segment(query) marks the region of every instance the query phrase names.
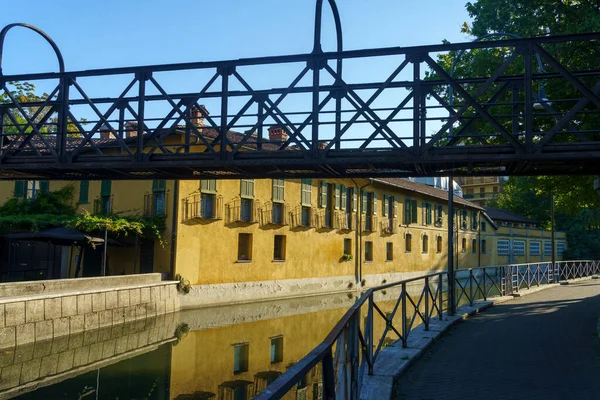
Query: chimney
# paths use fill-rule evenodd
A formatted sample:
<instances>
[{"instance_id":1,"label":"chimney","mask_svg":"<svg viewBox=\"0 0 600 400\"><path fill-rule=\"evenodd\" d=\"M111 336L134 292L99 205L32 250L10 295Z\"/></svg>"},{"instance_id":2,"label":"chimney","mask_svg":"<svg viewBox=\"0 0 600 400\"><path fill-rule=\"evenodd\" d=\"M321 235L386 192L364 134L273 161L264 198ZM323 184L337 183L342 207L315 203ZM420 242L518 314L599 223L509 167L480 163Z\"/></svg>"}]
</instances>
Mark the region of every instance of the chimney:
<instances>
[{"instance_id":1,"label":"chimney","mask_svg":"<svg viewBox=\"0 0 600 400\"><path fill-rule=\"evenodd\" d=\"M193 125L197 127L201 127L204 126L204 122L205 118L204 115L209 115L209 114L204 105L200 105L200 109L194 105L191 109L190 114L190 121Z\"/></svg>"},{"instance_id":2,"label":"chimney","mask_svg":"<svg viewBox=\"0 0 600 400\"><path fill-rule=\"evenodd\" d=\"M289 136L288 135L283 126L275 125L268 128L269 136L269 140L272 141L283 141L287 140Z\"/></svg>"},{"instance_id":3,"label":"chimney","mask_svg":"<svg viewBox=\"0 0 600 400\"><path fill-rule=\"evenodd\" d=\"M107 126L103 125L99 130L101 140L102 139L111 139L115 137Z\"/></svg>"},{"instance_id":4,"label":"chimney","mask_svg":"<svg viewBox=\"0 0 600 400\"><path fill-rule=\"evenodd\" d=\"M136 137L137 133L138 125L136 121L127 121L125 124L125 137L127 138L132 137Z\"/></svg>"}]
</instances>

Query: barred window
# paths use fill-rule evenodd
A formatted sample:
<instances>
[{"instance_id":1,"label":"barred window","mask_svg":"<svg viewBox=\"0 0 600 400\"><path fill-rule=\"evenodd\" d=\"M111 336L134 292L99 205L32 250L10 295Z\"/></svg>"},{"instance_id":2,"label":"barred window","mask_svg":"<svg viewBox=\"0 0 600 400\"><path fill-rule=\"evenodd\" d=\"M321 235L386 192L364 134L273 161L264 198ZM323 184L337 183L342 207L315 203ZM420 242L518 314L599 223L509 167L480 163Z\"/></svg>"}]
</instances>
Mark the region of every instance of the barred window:
<instances>
[{"instance_id":1,"label":"barred window","mask_svg":"<svg viewBox=\"0 0 600 400\"><path fill-rule=\"evenodd\" d=\"M558 242L560 243L557 243L557 254L558 256L562 256L566 248L566 244L562 242Z\"/></svg>"},{"instance_id":2,"label":"barred window","mask_svg":"<svg viewBox=\"0 0 600 400\"><path fill-rule=\"evenodd\" d=\"M545 241L544 244L544 255L547 256L551 256L552 254L552 243L548 241Z\"/></svg>"},{"instance_id":3,"label":"barred window","mask_svg":"<svg viewBox=\"0 0 600 400\"><path fill-rule=\"evenodd\" d=\"M540 250L541 246L539 241L531 241L529 244L529 254L532 256L539 256L540 254Z\"/></svg>"},{"instance_id":4,"label":"barred window","mask_svg":"<svg viewBox=\"0 0 600 400\"><path fill-rule=\"evenodd\" d=\"M513 255L515 255L520 256L525 255L525 243L524 241L514 240L513 243Z\"/></svg>"},{"instance_id":5,"label":"barred window","mask_svg":"<svg viewBox=\"0 0 600 400\"><path fill-rule=\"evenodd\" d=\"M498 255L509 255L509 242L510 241L501 239L497 241L498 251Z\"/></svg>"}]
</instances>

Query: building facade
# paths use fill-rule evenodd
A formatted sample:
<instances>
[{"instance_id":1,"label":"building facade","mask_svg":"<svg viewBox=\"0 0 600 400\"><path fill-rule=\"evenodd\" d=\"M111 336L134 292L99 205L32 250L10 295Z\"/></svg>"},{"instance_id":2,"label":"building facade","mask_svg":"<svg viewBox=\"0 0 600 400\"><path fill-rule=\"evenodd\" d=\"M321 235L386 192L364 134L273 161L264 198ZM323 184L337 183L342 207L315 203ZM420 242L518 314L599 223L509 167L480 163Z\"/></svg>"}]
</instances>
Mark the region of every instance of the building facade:
<instances>
[{"instance_id":1,"label":"building facade","mask_svg":"<svg viewBox=\"0 0 600 400\"><path fill-rule=\"evenodd\" d=\"M482 177L479 176L475 177L458 177L458 184L462 187L463 193L463 197L468 200L481 206L485 206L489 201L497 199L500 193L502 185L506 179L505 177L497 176Z\"/></svg>"}]
</instances>

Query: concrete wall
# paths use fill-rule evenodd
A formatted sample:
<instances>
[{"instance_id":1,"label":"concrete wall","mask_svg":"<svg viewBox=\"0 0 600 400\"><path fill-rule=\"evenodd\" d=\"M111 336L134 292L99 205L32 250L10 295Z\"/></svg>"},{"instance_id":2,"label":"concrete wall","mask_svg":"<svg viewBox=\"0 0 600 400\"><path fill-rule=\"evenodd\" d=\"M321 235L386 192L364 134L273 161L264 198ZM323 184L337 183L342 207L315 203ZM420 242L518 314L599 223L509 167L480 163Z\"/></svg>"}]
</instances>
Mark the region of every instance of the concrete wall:
<instances>
[{"instance_id":1,"label":"concrete wall","mask_svg":"<svg viewBox=\"0 0 600 400\"><path fill-rule=\"evenodd\" d=\"M38 284L22 283L0 285L5 293L12 293L10 297L0 297L0 348L6 348L38 341L125 323L179 310L179 304L175 281L154 281L157 275L151 276L142 275L127 277L122 285L114 284L118 277L66 280L52 282L53 291L40 291ZM19 294L19 288L24 292Z\"/></svg>"}]
</instances>

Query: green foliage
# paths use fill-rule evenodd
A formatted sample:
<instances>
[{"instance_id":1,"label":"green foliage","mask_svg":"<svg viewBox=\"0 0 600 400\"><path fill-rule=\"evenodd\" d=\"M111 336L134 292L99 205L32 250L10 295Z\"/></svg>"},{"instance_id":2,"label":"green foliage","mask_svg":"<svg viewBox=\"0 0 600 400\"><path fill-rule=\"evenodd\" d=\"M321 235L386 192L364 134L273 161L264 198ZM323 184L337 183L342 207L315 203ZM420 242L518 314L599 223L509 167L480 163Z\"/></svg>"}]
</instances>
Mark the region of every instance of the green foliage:
<instances>
[{"instance_id":1,"label":"green foliage","mask_svg":"<svg viewBox=\"0 0 600 400\"><path fill-rule=\"evenodd\" d=\"M352 254L343 254L342 259L342 261L351 261L353 258Z\"/></svg>"},{"instance_id":2,"label":"green foliage","mask_svg":"<svg viewBox=\"0 0 600 400\"><path fill-rule=\"evenodd\" d=\"M176 274L175 279L179 281L177 284L177 292L185 294L189 294L191 287L190 281L186 279L180 274Z\"/></svg>"}]
</instances>

